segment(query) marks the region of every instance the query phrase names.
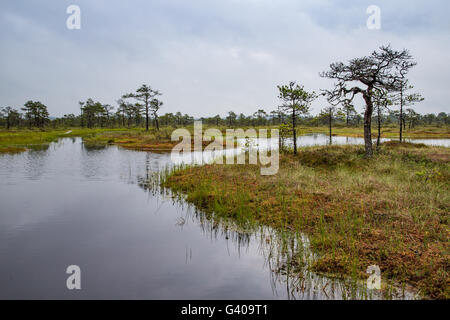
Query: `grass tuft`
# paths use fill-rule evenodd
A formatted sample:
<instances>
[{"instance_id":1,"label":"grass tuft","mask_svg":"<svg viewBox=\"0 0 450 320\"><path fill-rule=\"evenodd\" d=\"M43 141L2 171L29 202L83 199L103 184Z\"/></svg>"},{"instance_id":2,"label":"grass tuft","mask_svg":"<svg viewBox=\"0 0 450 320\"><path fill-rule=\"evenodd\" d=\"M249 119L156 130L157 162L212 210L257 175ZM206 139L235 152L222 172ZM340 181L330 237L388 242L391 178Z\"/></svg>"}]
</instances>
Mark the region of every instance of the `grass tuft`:
<instances>
[{"instance_id":1,"label":"grass tuft","mask_svg":"<svg viewBox=\"0 0 450 320\"><path fill-rule=\"evenodd\" d=\"M363 146L330 146L302 148L297 156L290 154L280 155L280 171L275 176L260 176L258 165L209 165L183 168L176 170L162 182L164 186L184 195L187 201L203 211L249 223L259 223L281 230L299 230L309 235L312 249L319 254L312 267L314 271L347 275L363 278L367 277L366 268L374 264L380 266L384 278L416 286L424 296L431 298L450 299L449 285L449 225L450 187L449 148L407 144L386 143L381 145L379 152L371 159L364 158Z\"/></svg>"}]
</instances>

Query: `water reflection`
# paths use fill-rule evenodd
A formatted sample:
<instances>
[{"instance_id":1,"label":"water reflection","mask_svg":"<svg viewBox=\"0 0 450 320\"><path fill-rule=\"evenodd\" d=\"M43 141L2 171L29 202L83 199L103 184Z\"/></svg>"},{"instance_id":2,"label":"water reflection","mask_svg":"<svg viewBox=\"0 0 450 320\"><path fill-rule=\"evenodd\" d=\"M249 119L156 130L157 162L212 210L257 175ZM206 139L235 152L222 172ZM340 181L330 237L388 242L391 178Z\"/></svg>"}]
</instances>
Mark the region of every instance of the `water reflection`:
<instances>
[{"instance_id":1,"label":"water reflection","mask_svg":"<svg viewBox=\"0 0 450 320\"><path fill-rule=\"evenodd\" d=\"M364 139L360 137L336 136L332 136L330 141L329 135L321 134L306 134L308 135L303 135L297 138L297 146L314 146L330 144L337 145L344 145L349 144L364 145ZM406 142L417 143L421 143L432 146L439 146L450 147L450 139L405 139ZM385 138L381 138L379 142L394 141L398 141L398 139ZM376 139L373 139L373 143L376 144ZM291 141L287 140L292 144L292 138Z\"/></svg>"},{"instance_id":2,"label":"water reflection","mask_svg":"<svg viewBox=\"0 0 450 320\"><path fill-rule=\"evenodd\" d=\"M197 210L167 190L158 189L158 180L172 164L170 155L126 150L113 146L98 149L86 148L79 138L67 138L51 144L45 150L32 150L21 154L0 156L0 298L116 299L329 299L363 297L368 294L360 284L319 276L306 268L314 257L310 252L307 238L300 233L284 233L261 226L241 225ZM83 290L76 292L67 290L65 268L72 264L80 265L83 276ZM320 142L320 136L305 137L305 143Z\"/></svg>"},{"instance_id":3,"label":"water reflection","mask_svg":"<svg viewBox=\"0 0 450 320\"><path fill-rule=\"evenodd\" d=\"M44 173L46 169L47 160L49 146L37 149L32 152L25 153L26 161L25 166L28 178L34 180L38 180Z\"/></svg>"},{"instance_id":4,"label":"water reflection","mask_svg":"<svg viewBox=\"0 0 450 320\"><path fill-rule=\"evenodd\" d=\"M176 223L181 229L189 223L198 224L204 236L211 240L217 241L225 239L228 253L231 245L237 252L239 257L243 254L248 254L252 248L252 244L256 244L258 254L264 258L263 268L268 269L270 286L274 297L281 297L294 300L311 299L410 299L417 298L412 290L402 290L398 285L385 282L383 290L369 290L364 281L349 278L337 277L329 277L310 271L311 263L318 257L311 251L308 238L302 232L283 231L275 230L266 226L256 225L216 216L212 213L206 213L185 202L182 194L174 194L169 190L160 186L161 180L170 170L164 172L153 172L147 173L146 177L138 177L138 185L151 194L161 194L174 205L183 209L184 215L178 218ZM192 250L186 247L186 264L192 259Z\"/></svg>"}]
</instances>

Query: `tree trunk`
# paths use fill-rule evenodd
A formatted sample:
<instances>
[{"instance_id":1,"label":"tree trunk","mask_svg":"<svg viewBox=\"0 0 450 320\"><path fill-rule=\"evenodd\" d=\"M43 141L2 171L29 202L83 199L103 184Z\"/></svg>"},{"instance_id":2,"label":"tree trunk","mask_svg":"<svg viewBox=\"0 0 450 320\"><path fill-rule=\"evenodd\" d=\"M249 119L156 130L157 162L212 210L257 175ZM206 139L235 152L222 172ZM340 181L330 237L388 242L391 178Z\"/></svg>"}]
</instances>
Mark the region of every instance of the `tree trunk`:
<instances>
[{"instance_id":1,"label":"tree trunk","mask_svg":"<svg viewBox=\"0 0 450 320\"><path fill-rule=\"evenodd\" d=\"M332 111L330 107L329 118L329 132L330 146L332 143Z\"/></svg>"},{"instance_id":2,"label":"tree trunk","mask_svg":"<svg viewBox=\"0 0 450 320\"><path fill-rule=\"evenodd\" d=\"M400 113L399 120L400 130L399 134L400 142L402 142L403 120L403 87L400 92Z\"/></svg>"},{"instance_id":3,"label":"tree trunk","mask_svg":"<svg viewBox=\"0 0 450 320\"><path fill-rule=\"evenodd\" d=\"M377 119L378 129L377 142L376 146L378 150L380 144L381 130L381 116L380 107L378 104L377 111Z\"/></svg>"},{"instance_id":4,"label":"tree trunk","mask_svg":"<svg viewBox=\"0 0 450 320\"><path fill-rule=\"evenodd\" d=\"M295 106L293 106L292 116L293 134L294 153L295 156L297 153L297 149L296 132L296 121Z\"/></svg>"},{"instance_id":5,"label":"tree trunk","mask_svg":"<svg viewBox=\"0 0 450 320\"><path fill-rule=\"evenodd\" d=\"M364 115L364 134L365 152L367 157L372 157L373 153L372 141L371 132L371 120L373 109L373 104L371 98L370 89L368 89L368 93L364 93L363 97L365 101L366 105L366 107Z\"/></svg>"},{"instance_id":6,"label":"tree trunk","mask_svg":"<svg viewBox=\"0 0 450 320\"><path fill-rule=\"evenodd\" d=\"M146 115L146 131L149 131L149 109L148 102L147 99L145 103Z\"/></svg>"},{"instance_id":7,"label":"tree trunk","mask_svg":"<svg viewBox=\"0 0 450 320\"><path fill-rule=\"evenodd\" d=\"M157 117L156 112L154 115L156 127L156 128L159 132L159 126L158 115Z\"/></svg>"}]
</instances>

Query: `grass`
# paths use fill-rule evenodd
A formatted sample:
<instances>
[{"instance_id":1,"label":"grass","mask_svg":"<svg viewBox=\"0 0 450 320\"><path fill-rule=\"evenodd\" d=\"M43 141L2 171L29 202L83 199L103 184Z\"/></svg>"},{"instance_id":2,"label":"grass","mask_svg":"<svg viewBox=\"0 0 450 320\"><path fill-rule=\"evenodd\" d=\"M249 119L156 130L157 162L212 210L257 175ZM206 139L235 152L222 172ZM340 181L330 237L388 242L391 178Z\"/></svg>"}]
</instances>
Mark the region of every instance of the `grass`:
<instances>
[{"instance_id":1,"label":"grass","mask_svg":"<svg viewBox=\"0 0 450 320\"><path fill-rule=\"evenodd\" d=\"M9 130L0 130L0 153L17 153L41 145L46 145L59 138L68 137L82 137L85 144L89 146L103 146L113 144L129 149L144 151L163 152L169 152L180 141L171 141L171 133L177 128L169 127L163 127L159 131L153 128L146 132L143 128L95 128L91 129L83 128L48 129L44 130L35 129ZM189 126L185 128L193 133L193 126ZM206 147L211 142L203 141L203 147Z\"/></svg>"},{"instance_id":2,"label":"grass","mask_svg":"<svg viewBox=\"0 0 450 320\"><path fill-rule=\"evenodd\" d=\"M177 128L171 127L163 127L158 131L152 128L147 132L142 128L95 128L91 129L83 128L62 128L39 130L41 129L0 130L0 153L12 153L22 152L33 146L40 145L44 145L63 137L83 137L84 142L88 145L95 146L102 146L110 144L116 144L125 148L144 151L165 152L171 151L178 141L171 141L171 133ZM405 131L404 138L450 138L450 127L423 127ZM356 127L337 127L333 129L333 135L354 136L360 137L364 134L362 128ZM307 127L301 126L297 128L299 135L311 133L328 133L328 127ZM394 138L398 137L398 127L387 127L383 129L382 137L387 138ZM228 127L220 126L217 128L225 135L225 131ZM193 125L185 127L189 132L193 133ZM271 126L267 127L258 127L254 129L267 128L276 128L276 126ZM211 127L204 124L203 131ZM373 128L374 138L376 135L375 128ZM204 142L203 147L210 143ZM249 128L242 128L245 130Z\"/></svg>"},{"instance_id":3,"label":"grass","mask_svg":"<svg viewBox=\"0 0 450 320\"><path fill-rule=\"evenodd\" d=\"M0 146L0 153L8 153L12 154L19 153L23 152L27 150L27 148L23 147L5 146Z\"/></svg>"},{"instance_id":4,"label":"grass","mask_svg":"<svg viewBox=\"0 0 450 320\"><path fill-rule=\"evenodd\" d=\"M437 127L433 127L418 127L411 129L407 129L403 131L403 138L450 138L450 126ZM346 127L338 126L332 128L332 134L338 136L363 137L363 127ZM319 133L329 134L329 128L324 126L318 127L304 126L300 126L297 128L298 134ZM381 128L381 138L399 138L399 130L398 126L390 126ZM377 131L376 124L372 123L372 136L375 140L377 136Z\"/></svg>"},{"instance_id":5,"label":"grass","mask_svg":"<svg viewBox=\"0 0 450 320\"><path fill-rule=\"evenodd\" d=\"M164 129L158 132L154 130L147 132L143 130L108 131L94 134L83 137L83 142L88 145L95 146L99 146L111 144L116 144L125 148L145 151L150 150L160 150L162 151L169 148L168 141L170 141L170 130Z\"/></svg>"},{"instance_id":6,"label":"grass","mask_svg":"<svg viewBox=\"0 0 450 320\"><path fill-rule=\"evenodd\" d=\"M418 144L390 142L383 144L378 154L370 160L365 159L362 147L354 146L311 147L302 149L297 156L290 154L281 155L280 170L276 176L260 176L260 167L253 165L209 165L179 169L173 173L164 184L176 192L185 194L187 201L202 209L243 224L250 223L264 224L280 230L302 231L309 234L312 248L321 255L312 266L315 272L338 273L364 279L366 267L374 263L381 267L383 276L415 285L425 295L432 298L450 298L448 286L449 250L449 168L450 152L448 148L428 147ZM176 128L164 127L158 131L151 129L148 133L142 129L81 128L46 130L0 130L0 153L16 153L48 144L62 137L83 136L84 143L91 146L116 144L129 149L167 152L177 143L170 140L171 133ZM449 138L448 127L435 128L427 127L405 132L405 137L426 138ZM337 135L358 136L362 135L362 128L334 128L333 133ZM328 132L326 127L298 127L299 134ZM396 137L398 128L383 128L383 137ZM188 130L192 132L194 127L188 126ZM222 133L227 128L221 126Z\"/></svg>"},{"instance_id":7,"label":"grass","mask_svg":"<svg viewBox=\"0 0 450 320\"><path fill-rule=\"evenodd\" d=\"M71 129L48 129L42 130L38 129L4 130L0 130L0 153L11 152L22 152L27 150L27 149L48 144L62 137L80 137L97 135L108 130L120 131L124 129L115 129L97 128L93 129L81 128L75 128Z\"/></svg>"},{"instance_id":8,"label":"grass","mask_svg":"<svg viewBox=\"0 0 450 320\"><path fill-rule=\"evenodd\" d=\"M134 131L112 132L102 132L98 134L90 135L83 138L84 143L89 146L99 146L111 144L115 144L127 149L143 151L162 152L170 152L174 147L180 143L180 140L172 141L171 138L172 133L175 128L169 127L159 129L159 131L152 129L147 132L145 131ZM206 147L212 142L208 141L202 141L202 148ZM191 147L194 147L194 139L191 139ZM192 133L194 129L191 127L186 128ZM223 146L226 147L226 141L224 138L223 142Z\"/></svg>"},{"instance_id":9,"label":"grass","mask_svg":"<svg viewBox=\"0 0 450 320\"><path fill-rule=\"evenodd\" d=\"M375 264L381 267L383 279L393 279L401 283L410 284L417 288L423 296L436 299L450 299L449 284L449 267L450 149L416 144L390 142L382 144L379 152L371 159L365 159L363 148L358 146L341 146L313 147L301 149L298 155L281 154L279 172L272 176L260 176L259 165L210 165L182 168L174 171L163 182L163 186L183 195L187 201L202 210L245 223L260 223L281 230L289 230L305 232L309 235L312 249L319 255L311 267L314 272L339 274L365 279L367 266Z\"/></svg>"}]
</instances>

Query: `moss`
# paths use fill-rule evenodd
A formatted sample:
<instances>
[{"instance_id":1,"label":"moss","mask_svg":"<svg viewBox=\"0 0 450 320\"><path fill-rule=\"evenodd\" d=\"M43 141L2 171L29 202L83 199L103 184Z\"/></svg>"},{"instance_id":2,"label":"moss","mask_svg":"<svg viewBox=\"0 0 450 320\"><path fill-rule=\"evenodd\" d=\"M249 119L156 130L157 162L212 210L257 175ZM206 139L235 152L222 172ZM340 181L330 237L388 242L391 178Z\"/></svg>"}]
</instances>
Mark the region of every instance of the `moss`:
<instances>
[{"instance_id":1,"label":"moss","mask_svg":"<svg viewBox=\"0 0 450 320\"><path fill-rule=\"evenodd\" d=\"M20 153L26 151L26 148L20 147L0 147L0 153L9 153L13 154L16 153Z\"/></svg>"},{"instance_id":2,"label":"moss","mask_svg":"<svg viewBox=\"0 0 450 320\"><path fill-rule=\"evenodd\" d=\"M450 206L450 169L448 160L432 160L432 154L448 154L449 148L429 147L388 143L382 145L379 153L369 160L362 157L362 147L344 146L301 148L297 156L290 154L281 155L279 172L273 176L260 176L258 165L212 165L185 168L175 171L162 184L186 196L186 200L206 212L246 223L260 223L282 230L300 230L309 234L311 246L320 256L311 267L317 271L357 275L363 278L367 267L373 264L379 265L384 277L412 284L430 298L450 298L448 289L449 275L448 241L449 237L448 210ZM416 161L420 158L428 161Z\"/></svg>"}]
</instances>

